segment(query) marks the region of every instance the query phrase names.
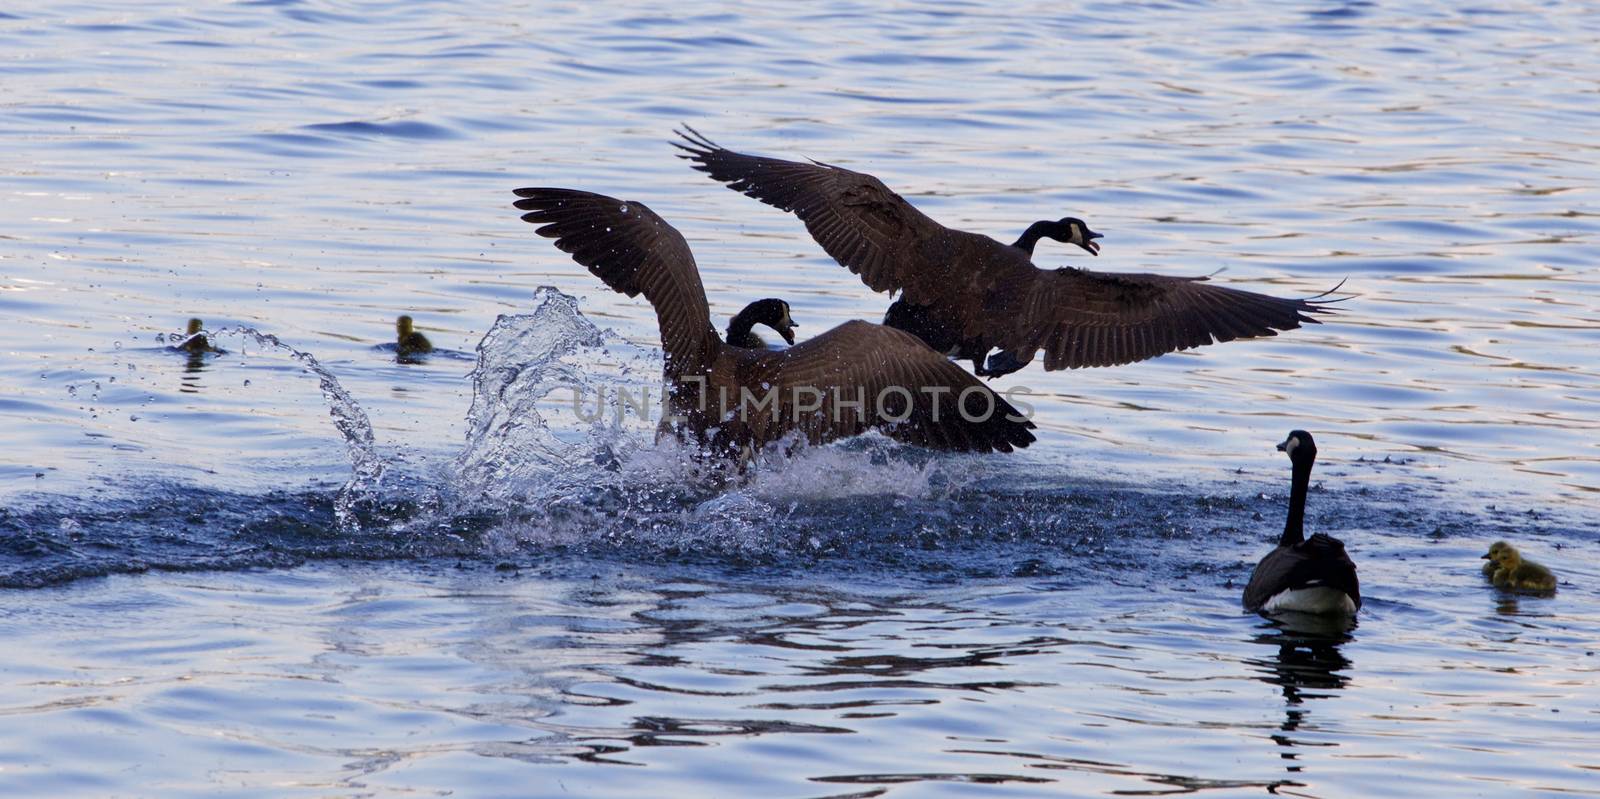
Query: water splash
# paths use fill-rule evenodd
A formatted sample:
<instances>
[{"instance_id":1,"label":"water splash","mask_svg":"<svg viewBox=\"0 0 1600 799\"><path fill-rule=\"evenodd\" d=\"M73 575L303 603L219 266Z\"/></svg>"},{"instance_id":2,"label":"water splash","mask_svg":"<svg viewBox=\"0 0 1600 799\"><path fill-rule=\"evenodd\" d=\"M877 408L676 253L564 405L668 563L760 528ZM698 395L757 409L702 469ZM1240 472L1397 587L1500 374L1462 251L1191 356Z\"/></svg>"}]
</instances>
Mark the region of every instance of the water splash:
<instances>
[{"instance_id":1,"label":"water splash","mask_svg":"<svg viewBox=\"0 0 1600 799\"><path fill-rule=\"evenodd\" d=\"M211 335L215 338L237 336L255 342L258 346L282 352L301 364L317 378L335 427L343 440L352 464L352 475L335 497L334 514L336 528L343 532L358 532L361 528L356 511L377 496L387 466L377 452L374 433L369 418L356 400L342 385L313 355L284 343L273 334L264 333L250 327L222 328Z\"/></svg>"},{"instance_id":2,"label":"water splash","mask_svg":"<svg viewBox=\"0 0 1600 799\"><path fill-rule=\"evenodd\" d=\"M579 312L576 298L549 287L542 287L536 292L532 314L500 315L478 346L466 443L456 462L457 489L463 496L493 501L525 496L583 459L584 445L559 439L538 406L560 388L587 393L595 388L583 366L573 357L605 345L605 335Z\"/></svg>"}]
</instances>

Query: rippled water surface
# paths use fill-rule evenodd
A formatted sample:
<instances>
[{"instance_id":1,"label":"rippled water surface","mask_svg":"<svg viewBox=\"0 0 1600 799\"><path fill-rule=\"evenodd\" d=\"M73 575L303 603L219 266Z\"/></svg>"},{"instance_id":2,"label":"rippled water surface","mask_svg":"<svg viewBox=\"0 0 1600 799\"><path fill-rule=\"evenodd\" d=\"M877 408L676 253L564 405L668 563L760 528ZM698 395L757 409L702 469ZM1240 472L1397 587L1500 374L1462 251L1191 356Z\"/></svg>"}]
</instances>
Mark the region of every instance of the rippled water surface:
<instances>
[{"instance_id":1,"label":"rippled water surface","mask_svg":"<svg viewBox=\"0 0 1600 799\"><path fill-rule=\"evenodd\" d=\"M0 438L0 715L0 793L37 796L756 795L779 797L1168 794L1343 796L1599 794L1600 504L1600 16L1581 4L1157 3L1131 4L775 4L766 6L263 0L228 4L52 3L0 9ZM1345 285L1339 316L1320 326L1112 369L1043 374L1036 366L996 383L1033 389L1041 440L1013 457L939 457L868 438L761 464L749 481L718 486L637 418L583 420L558 387L645 387L659 368L654 317L644 302L612 294L516 218L510 188L570 185L646 202L690 239L718 319L765 295L789 299L805 336L887 306L824 255L794 218L719 187L672 156L671 129L685 121L730 148L870 170L941 222L1010 240L1032 220L1076 214L1107 235L1099 258L1048 242L1038 263L1194 275L1287 296ZM1293 426L1314 431L1320 447L1309 524L1344 539L1360 566L1366 605L1353 630L1284 628L1237 612L1238 589L1281 525L1288 466L1272 446ZM1514 538L1564 578L1555 596L1502 595L1483 585L1476 556L1494 537ZM391 324L407 312L443 351L413 363L395 358ZM201 316L224 353L189 358L166 347L188 317Z\"/></svg>"}]
</instances>

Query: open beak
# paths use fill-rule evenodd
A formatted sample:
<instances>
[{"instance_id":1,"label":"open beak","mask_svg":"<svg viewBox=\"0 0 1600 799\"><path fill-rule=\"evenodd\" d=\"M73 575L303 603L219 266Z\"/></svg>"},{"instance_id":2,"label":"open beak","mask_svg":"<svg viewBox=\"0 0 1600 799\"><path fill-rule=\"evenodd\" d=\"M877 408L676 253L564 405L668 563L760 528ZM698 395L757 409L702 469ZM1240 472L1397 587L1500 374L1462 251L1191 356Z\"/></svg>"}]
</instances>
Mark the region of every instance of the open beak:
<instances>
[{"instance_id":1,"label":"open beak","mask_svg":"<svg viewBox=\"0 0 1600 799\"><path fill-rule=\"evenodd\" d=\"M1094 255L1098 256L1100 245L1094 240L1102 237L1102 234L1091 232L1086 232L1086 241L1079 246Z\"/></svg>"},{"instance_id":2,"label":"open beak","mask_svg":"<svg viewBox=\"0 0 1600 799\"><path fill-rule=\"evenodd\" d=\"M789 345L793 345L795 341L794 327L798 327L798 324L791 321L789 325L783 327L778 330L780 334Z\"/></svg>"}]
</instances>

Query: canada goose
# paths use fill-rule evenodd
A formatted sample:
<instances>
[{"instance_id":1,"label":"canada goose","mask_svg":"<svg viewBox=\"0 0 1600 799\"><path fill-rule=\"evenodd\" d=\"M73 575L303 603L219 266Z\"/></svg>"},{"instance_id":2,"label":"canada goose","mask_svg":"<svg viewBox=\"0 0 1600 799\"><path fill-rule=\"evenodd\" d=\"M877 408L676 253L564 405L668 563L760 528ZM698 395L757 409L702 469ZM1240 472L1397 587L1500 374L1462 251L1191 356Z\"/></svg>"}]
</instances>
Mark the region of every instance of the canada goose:
<instances>
[{"instance_id":1,"label":"canada goose","mask_svg":"<svg viewBox=\"0 0 1600 799\"><path fill-rule=\"evenodd\" d=\"M396 348L397 354L401 356L408 356L431 353L434 348L430 341L421 333L414 330L413 319L408 315L400 315L396 320L397 343Z\"/></svg>"},{"instance_id":2,"label":"canada goose","mask_svg":"<svg viewBox=\"0 0 1600 799\"><path fill-rule=\"evenodd\" d=\"M912 303L903 295L891 304L885 315L883 324L913 333L924 340L932 348L958 360L972 360L976 375L987 377L1001 376L1021 369L1027 365L1004 352L986 358L989 349L982 336L964 338L959 330L953 328L935 306ZM1093 255L1098 255L1100 245L1095 242L1102 234L1091 231L1082 220L1068 217L1055 221L1043 220L1033 223L1012 246L1032 256L1035 244L1042 237L1077 245Z\"/></svg>"},{"instance_id":3,"label":"canada goose","mask_svg":"<svg viewBox=\"0 0 1600 799\"><path fill-rule=\"evenodd\" d=\"M789 345L795 344L794 328L799 325L792 320L789 304L781 299L769 298L752 303L732 318L727 329L726 342L731 346L749 349L766 349L766 343L751 330L754 324L764 324L778 332Z\"/></svg>"},{"instance_id":4,"label":"canada goose","mask_svg":"<svg viewBox=\"0 0 1600 799\"><path fill-rule=\"evenodd\" d=\"M1356 568L1338 539L1319 533L1306 540L1303 533L1304 508L1316 449L1312 436L1304 430L1293 430L1277 448L1287 453L1293 465L1291 498L1284 532L1277 546L1258 563L1243 594L1244 609L1255 612L1295 611L1319 614L1354 614L1361 604Z\"/></svg>"},{"instance_id":5,"label":"canada goose","mask_svg":"<svg viewBox=\"0 0 1600 799\"><path fill-rule=\"evenodd\" d=\"M1508 543L1501 541L1491 545L1490 552L1482 556L1498 566L1491 578L1494 586L1515 590L1540 591L1553 591L1557 584L1556 578L1548 568L1535 562L1523 559L1519 551Z\"/></svg>"},{"instance_id":6,"label":"canada goose","mask_svg":"<svg viewBox=\"0 0 1600 799\"><path fill-rule=\"evenodd\" d=\"M681 234L643 204L576 190L520 187L515 207L528 212L521 217L613 289L629 296L643 295L656 310L663 351L668 407L680 435L687 432L719 454L741 457L795 432L812 444L853 436L875 428L900 441L938 449L985 452L1025 447L1034 440L1032 423L976 379L908 333L861 321L850 321L788 349L773 351L732 346L721 340L710 321L709 306L692 253Z\"/></svg>"},{"instance_id":7,"label":"canada goose","mask_svg":"<svg viewBox=\"0 0 1600 799\"><path fill-rule=\"evenodd\" d=\"M1331 311L1320 298L1286 299L1209 284L1206 277L1097 272L1070 267L1042 271L1031 262L1031 245L1043 236L1098 250L1086 228L1063 227L1060 223L1036 223L1011 247L986 236L944 227L921 212L873 176L818 162L802 163L741 154L722 148L687 126L676 145L697 168L736 191L797 215L822 248L876 291L899 291L903 300L925 308L932 325L944 332L929 344L942 352L956 344L987 377L1021 368L1043 350L1045 370L1119 365L1208 344L1277 333L1319 321L1312 315ZM1002 356L986 367L981 354L998 346Z\"/></svg>"},{"instance_id":8,"label":"canada goose","mask_svg":"<svg viewBox=\"0 0 1600 799\"><path fill-rule=\"evenodd\" d=\"M187 321L184 339L170 347L179 350L195 355L206 353L222 352L212 345L202 331L204 322L198 318L192 318Z\"/></svg>"}]
</instances>

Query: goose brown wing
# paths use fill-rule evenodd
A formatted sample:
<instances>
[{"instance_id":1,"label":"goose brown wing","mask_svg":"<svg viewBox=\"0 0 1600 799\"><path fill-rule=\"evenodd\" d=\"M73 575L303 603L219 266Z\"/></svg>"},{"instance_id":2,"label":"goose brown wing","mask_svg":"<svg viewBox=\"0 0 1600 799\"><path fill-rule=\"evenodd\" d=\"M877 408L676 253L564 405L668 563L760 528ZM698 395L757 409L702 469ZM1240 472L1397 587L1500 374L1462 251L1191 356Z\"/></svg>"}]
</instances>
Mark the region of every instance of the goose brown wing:
<instances>
[{"instance_id":1,"label":"goose brown wing","mask_svg":"<svg viewBox=\"0 0 1600 799\"><path fill-rule=\"evenodd\" d=\"M1025 447L1036 439L1030 430L1036 427L1011 404L954 363L903 331L857 320L846 323L792 348L759 356L743 384L776 388L779 420L752 416L755 437L762 445L798 428L812 444L843 438L878 429L896 440L936 449L977 452L1002 451ZM956 404L964 400L967 413L963 414Z\"/></svg>"},{"instance_id":2,"label":"goose brown wing","mask_svg":"<svg viewBox=\"0 0 1600 799\"><path fill-rule=\"evenodd\" d=\"M1212 284L1204 277L1178 277L1150 274L1115 274L1072 268L1044 271L1029 266L1013 268L1011 274L997 280L980 320L964 319L970 335L976 327L990 342L1028 360L1043 349L1045 370L1118 365L1148 359L1170 352L1243 338L1276 335L1276 331L1295 329L1306 323L1319 323L1314 315L1332 312L1319 298L1287 299Z\"/></svg>"},{"instance_id":3,"label":"goose brown wing","mask_svg":"<svg viewBox=\"0 0 1600 799\"><path fill-rule=\"evenodd\" d=\"M709 307L694 258L682 234L641 203L581 191L555 188L518 188L515 207L528 212L521 219L540 226L536 233L555 240L555 244L613 289L631 297L643 294L656 311L668 374L680 374L711 362L718 339L710 322Z\"/></svg>"},{"instance_id":4,"label":"goose brown wing","mask_svg":"<svg viewBox=\"0 0 1600 799\"><path fill-rule=\"evenodd\" d=\"M830 256L856 274L874 291L904 291L915 301L925 303L950 290L951 281L968 277L952 270L968 248L1002 249L1006 246L984 236L946 228L925 215L873 176L818 162L803 163L742 154L722 148L691 129L679 133L685 141L674 143L699 170L741 193L798 216L814 238Z\"/></svg>"}]
</instances>

